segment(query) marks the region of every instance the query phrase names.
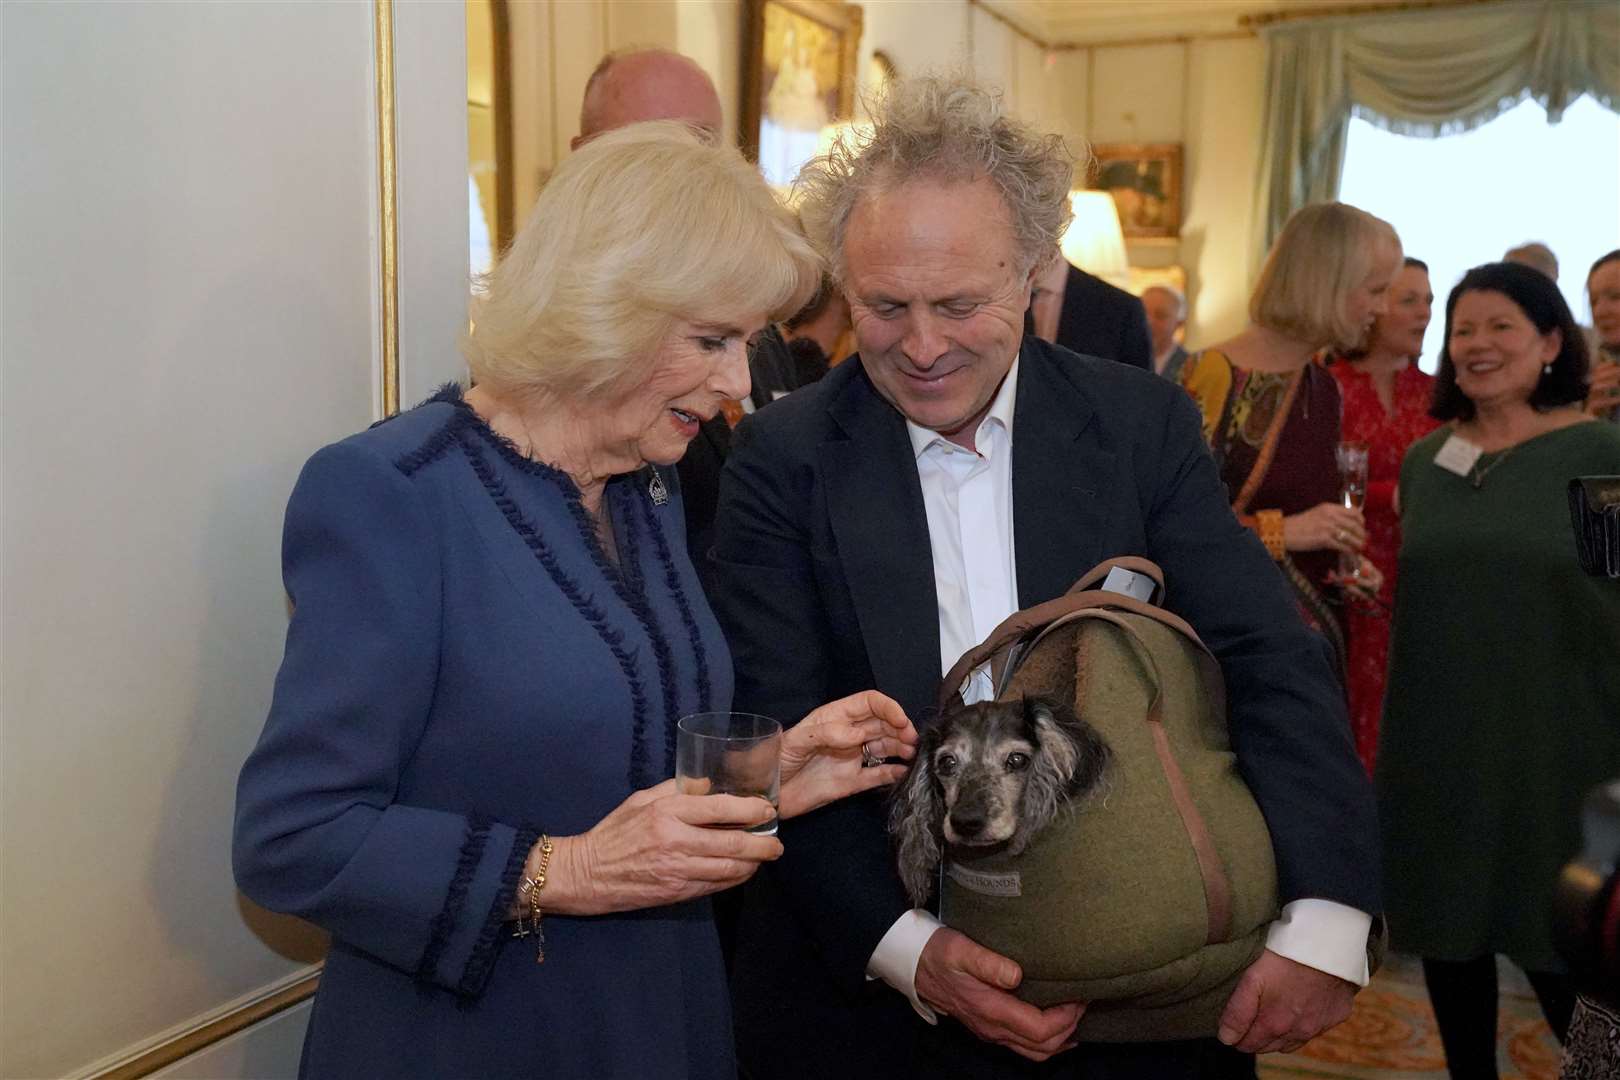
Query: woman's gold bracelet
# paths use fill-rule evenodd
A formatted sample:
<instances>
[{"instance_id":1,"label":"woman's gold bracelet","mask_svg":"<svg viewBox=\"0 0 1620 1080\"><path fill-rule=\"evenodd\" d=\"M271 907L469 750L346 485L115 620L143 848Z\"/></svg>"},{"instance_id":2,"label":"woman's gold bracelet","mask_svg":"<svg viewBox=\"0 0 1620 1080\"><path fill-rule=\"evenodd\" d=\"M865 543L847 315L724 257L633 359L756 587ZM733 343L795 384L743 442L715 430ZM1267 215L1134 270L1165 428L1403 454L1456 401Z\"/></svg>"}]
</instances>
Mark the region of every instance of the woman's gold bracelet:
<instances>
[{"instance_id":1,"label":"woman's gold bracelet","mask_svg":"<svg viewBox=\"0 0 1620 1080\"><path fill-rule=\"evenodd\" d=\"M539 842L540 858L538 867L534 875L523 879L518 890L519 899L527 902L527 914L518 916L514 937L523 938L533 935L537 938L536 963L543 963L545 957L544 948L545 942L541 923L542 917L540 894L546 883L549 861L553 851L553 844L548 835L542 835Z\"/></svg>"}]
</instances>

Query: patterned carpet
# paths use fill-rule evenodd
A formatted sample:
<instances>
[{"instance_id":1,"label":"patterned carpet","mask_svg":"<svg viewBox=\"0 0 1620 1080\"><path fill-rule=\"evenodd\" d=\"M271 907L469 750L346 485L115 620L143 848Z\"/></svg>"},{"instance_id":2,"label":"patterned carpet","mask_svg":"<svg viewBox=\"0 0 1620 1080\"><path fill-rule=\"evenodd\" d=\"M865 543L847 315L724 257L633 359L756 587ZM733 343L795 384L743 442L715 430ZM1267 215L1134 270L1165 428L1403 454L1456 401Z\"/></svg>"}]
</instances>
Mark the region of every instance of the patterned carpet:
<instances>
[{"instance_id":1,"label":"patterned carpet","mask_svg":"<svg viewBox=\"0 0 1620 1080\"><path fill-rule=\"evenodd\" d=\"M1417 960L1393 955L1368 988L1358 994L1351 1019L1313 1041L1294 1054L1263 1056L1259 1069L1261 1080L1305 1077L1332 1080L1433 1080L1446 1076L1444 1057ZM1531 988L1515 967L1500 964L1501 1008L1498 1036L1498 1061L1501 1080L1557 1080L1562 1052L1544 1020Z\"/></svg>"}]
</instances>

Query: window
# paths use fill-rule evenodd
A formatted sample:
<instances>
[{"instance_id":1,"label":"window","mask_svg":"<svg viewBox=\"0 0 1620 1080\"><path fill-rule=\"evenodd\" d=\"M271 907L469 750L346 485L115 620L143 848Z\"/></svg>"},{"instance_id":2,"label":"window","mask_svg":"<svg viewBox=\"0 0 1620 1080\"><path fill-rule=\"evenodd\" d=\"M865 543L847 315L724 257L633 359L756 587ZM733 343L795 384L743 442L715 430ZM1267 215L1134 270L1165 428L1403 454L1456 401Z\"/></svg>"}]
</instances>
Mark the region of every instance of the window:
<instances>
[{"instance_id":1,"label":"window","mask_svg":"<svg viewBox=\"0 0 1620 1080\"><path fill-rule=\"evenodd\" d=\"M1533 240L1548 244L1560 261L1560 286L1579 322L1591 322L1584 286L1587 270L1597 257L1620 246L1620 117L1585 97L1568 108L1560 125L1548 125L1544 109L1529 100L1473 131L1431 140L1391 134L1359 118L1351 120L1339 198L1390 221L1399 232L1407 254L1428 262L1437 302L1420 363L1426 371L1436 370L1444 329L1444 301L1451 288L1469 267L1499 259L1508 248Z\"/></svg>"}]
</instances>

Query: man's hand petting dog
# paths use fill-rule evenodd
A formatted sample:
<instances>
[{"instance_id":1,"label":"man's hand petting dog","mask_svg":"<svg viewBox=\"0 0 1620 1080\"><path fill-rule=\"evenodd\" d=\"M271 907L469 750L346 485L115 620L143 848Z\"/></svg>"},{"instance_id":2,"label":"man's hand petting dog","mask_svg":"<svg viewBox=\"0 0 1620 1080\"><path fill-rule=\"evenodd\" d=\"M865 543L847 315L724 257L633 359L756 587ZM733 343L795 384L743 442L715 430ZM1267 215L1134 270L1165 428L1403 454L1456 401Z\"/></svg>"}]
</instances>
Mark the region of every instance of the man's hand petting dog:
<instances>
[{"instance_id":1,"label":"man's hand petting dog","mask_svg":"<svg viewBox=\"0 0 1620 1080\"><path fill-rule=\"evenodd\" d=\"M1268 949L1245 971L1221 1017L1218 1036L1222 1042L1248 1053L1293 1052L1312 1038L1348 1019L1357 987L1344 979L1290 960Z\"/></svg>"},{"instance_id":2,"label":"man's hand petting dog","mask_svg":"<svg viewBox=\"0 0 1620 1080\"><path fill-rule=\"evenodd\" d=\"M914 983L919 997L938 1011L955 1018L983 1041L999 1044L1030 1060L1043 1061L1074 1046L1073 1034L1086 1006L1082 1003L1066 1003L1042 1010L1012 995L1023 977L1017 962L979 945L957 931L942 927L931 936L919 959Z\"/></svg>"}]
</instances>

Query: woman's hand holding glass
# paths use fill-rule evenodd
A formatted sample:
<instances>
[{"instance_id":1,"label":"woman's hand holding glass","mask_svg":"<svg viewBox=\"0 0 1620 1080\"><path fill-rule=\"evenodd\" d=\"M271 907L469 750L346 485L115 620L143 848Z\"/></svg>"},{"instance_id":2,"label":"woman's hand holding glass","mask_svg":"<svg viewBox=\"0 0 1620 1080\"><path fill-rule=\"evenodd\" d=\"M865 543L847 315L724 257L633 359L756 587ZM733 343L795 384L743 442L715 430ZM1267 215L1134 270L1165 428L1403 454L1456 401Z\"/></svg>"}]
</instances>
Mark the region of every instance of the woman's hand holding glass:
<instances>
[{"instance_id":1,"label":"woman's hand holding glass","mask_svg":"<svg viewBox=\"0 0 1620 1080\"><path fill-rule=\"evenodd\" d=\"M1333 550L1357 555L1366 544L1365 522L1361 511L1330 502L1325 502L1303 512L1283 517L1284 548L1289 551Z\"/></svg>"},{"instance_id":2,"label":"woman's hand holding glass","mask_svg":"<svg viewBox=\"0 0 1620 1080\"><path fill-rule=\"evenodd\" d=\"M1585 408L1589 413L1602 414L1620 406L1620 362L1601 361L1592 364L1589 377L1588 392L1585 402Z\"/></svg>"},{"instance_id":3,"label":"woman's hand holding glass","mask_svg":"<svg viewBox=\"0 0 1620 1080\"><path fill-rule=\"evenodd\" d=\"M584 834L552 838L554 847L541 904L549 914L590 915L655 907L698 897L742 884L765 862L778 858L784 849L777 838L746 831L767 824L777 813L788 819L846 796L897 782L909 766L894 763L863 767L863 759L912 758L919 735L896 701L876 691L867 691L821 706L782 735L780 808L758 797L719 794L680 794L674 779L634 793ZM531 852L525 874L538 866L538 852Z\"/></svg>"},{"instance_id":4,"label":"woman's hand holding glass","mask_svg":"<svg viewBox=\"0 0 1620 1080\"><path fill-rule=\"evenodd\" d=\"M1353 576L1340 573L1331 574L1331 579L1344 588L1353 600L1376 606L1385 579L1382 571L1369 559L1364 556L1356 556L1360 564Z\"/></svg>"},{"instance_id":5,"label":"woman's hand holding glass","mask_svg":"<svg viewBox=\"0 0 1620 1080\"><path fill-rule=\"evenodd\" d=\"M910 767L905 764L862 765L872 760L901 759L906 762L914 756L918 734L898 703L878 691L865 691L819 707L782 735L780 809L783 819L804 813L846 796L900 781Z\"/></svg>"},{"instance_id":6,"label":"woman's hand holding glass","mask_svg":"<svg viewBox=\"0 0 1620 1080\"><path fill-rule=\"evenodd\" d=\"M766 823L776 811L760 798L728 795L682 795L673 779L634 793L583 835L553 838L554 850L541 903L547 913L590 915L649 908L684 901L746 882L763 862L779 858L783 846L772 836L755 835L745 829ZM537 865L537 856L531 852L530 865Z\"/></svg>"}]
</instances>

